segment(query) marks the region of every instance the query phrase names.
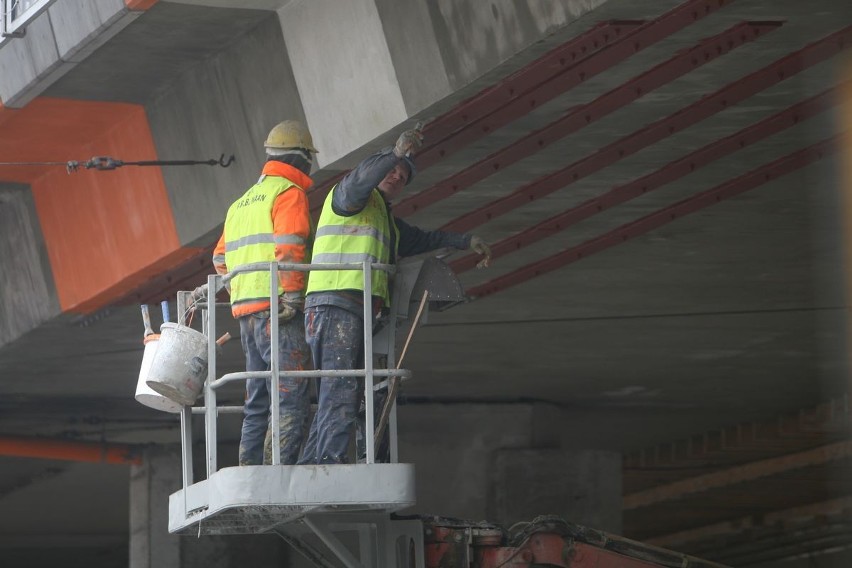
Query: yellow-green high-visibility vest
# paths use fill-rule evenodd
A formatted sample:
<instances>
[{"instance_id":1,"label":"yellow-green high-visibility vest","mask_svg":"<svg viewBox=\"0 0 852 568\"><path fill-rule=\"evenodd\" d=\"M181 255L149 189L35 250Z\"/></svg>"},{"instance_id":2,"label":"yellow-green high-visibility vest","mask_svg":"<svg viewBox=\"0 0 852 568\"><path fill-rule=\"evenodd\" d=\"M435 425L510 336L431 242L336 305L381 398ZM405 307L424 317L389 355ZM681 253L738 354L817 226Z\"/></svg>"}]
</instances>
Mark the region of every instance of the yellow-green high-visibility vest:
<instances>
[{"instance_id":1,"label":"yellow-green high-visibility vest","mask_svg":"<svg viewBox=\"0 0 852 568\"><path fill-rule=\"evenodd\" d=\"M274 261L276 244L306 244L302 238L294 235L275 237L273 232L272 209L277 196L289 189L299 187L290 180L283 177L265 175L239 199L232 204L227 213L224 229L225 240L225 262L230 272L248 264ZM249 272L236 275L230 282L231 288L230 296L232 306L244 303L265 301L268 305L270 276L268 272ZM279 281L278 294L282 293L283 289Z\"/></svg>"},{"instance_id":2,"label":"yellow-green high-visibility vest","mask_svg":"<svg viewBox=\"0 0 852 568\"><path fill-rule=\"evenodd\" d=\"M396 259L399 239L399 232L379 191L374 189L366 206L357 214L350 216L340 216L333 211L332 202L335 186L326 198L318 224L314 241L312 264L360 263L366 260L375 263L388 263ZM314 270L309 273L307 293L344 290L363 290L363 272L354 270ZM386 307L390 302L387 271L373 271L372 276L372 295L382 298ZM391 255L392 242L395 249Z\"/></svg>"}]
</instances>

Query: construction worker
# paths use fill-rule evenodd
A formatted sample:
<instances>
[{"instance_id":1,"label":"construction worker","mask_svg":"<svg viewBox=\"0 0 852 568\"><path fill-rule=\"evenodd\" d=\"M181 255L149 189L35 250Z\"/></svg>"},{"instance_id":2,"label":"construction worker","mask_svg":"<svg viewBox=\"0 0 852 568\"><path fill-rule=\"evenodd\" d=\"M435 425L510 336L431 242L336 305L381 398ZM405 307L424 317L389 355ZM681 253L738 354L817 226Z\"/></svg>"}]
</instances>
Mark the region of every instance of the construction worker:
<instances>
[{"instance_id":1,"label":"construction worker","mask_svg":"<svg viewBox=\"0 0 852 568\"><path fill-rule=\"evenodd\" d=\"M313 237L307 192L313 182L309 176L316 151L309 130L298 121L288 120L275 125L264 142L267 158L259 180L229 207L222 235L214 251L213 263L217 273L222 274L248 264L274 261L307 264ZM230 282L230 297L233 317L238 318L247 371L269 371L271 362L270 325L279 325L278 346L280 371L310 369L310 351L304 337L303 318L306 273L297 271L281 271L279 275L279 310L277 322L270 322L269 272L238 273ZM247 379L239 453L239 465L257 465L271 462L271 451L264 457L264 440L269 426L271 380L260 378ZM281 378L279 383L280 427L279 451L281 464L296 464L309 413L309 378Z\"/></svg>"},{"instance_id":2,"label":"construction worker","mask_svg":"<svg viewBox=\"0 0 852 568\"><path fill-rule=\"evenodd\" d=\"M439 231L424 231L392 216L390 203L412 179L415 172L412 154L422 143L422 133L415 129L402 133L394 146L368 157L334 186L325 201L318 224L311 264L371 262L394 264L399 257L409 256L444 247L472 249L486 257L479 264L487 267L491 254L489 247L480 237ZM363 368L363 275L359 270L314 270L309 276L305 313L305 330L315 369L334 370ZM337 378L323 377L319 382L317 410L299 464L331 464L346 463L349 437L357 414L360 396L359 380L354 377ZM390 296L387 272L375 270L372 274L373 314L388 306Z\"/></svg>"}]
</instances>

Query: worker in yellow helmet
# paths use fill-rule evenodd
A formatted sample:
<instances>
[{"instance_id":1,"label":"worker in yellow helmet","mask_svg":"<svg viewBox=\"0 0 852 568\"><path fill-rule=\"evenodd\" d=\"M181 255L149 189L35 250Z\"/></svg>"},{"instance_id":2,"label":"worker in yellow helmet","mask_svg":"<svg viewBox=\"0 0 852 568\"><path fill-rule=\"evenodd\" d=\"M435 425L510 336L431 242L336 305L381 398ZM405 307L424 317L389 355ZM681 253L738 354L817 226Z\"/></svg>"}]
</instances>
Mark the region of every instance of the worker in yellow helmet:
<instances>
[{"instance_id":1,"label":"worker in yellow helmet","mask_svg":"<svg viewBox=\"0 0 852 568\"><path fill-rule=\"evenodd\" d=\"M224 274L245 265L264 262L308 263L313 234L306 192L313 183L310 174L316 149L308 129L299 121L287 120L278 124L270 131L265 143L267 158L258 181L231 205L227 213L223 233L214 251L213 263L217 273ZM230 297L233 316L239 320L242 346L245 354L247 371L269 371L271 362L270 325L279 325L279 358L281 371L310 369L310 351L305 341L302 314L304 308L305 272L281 271L278 280L279 315L277 322L270 322L270 277L268 272L239 273L230 282ZM264 442L269 422L271 379L254 378L247 381L239 454L239 465L258 465L271 460L271 454L264 459ZM309 378L281 378L279 383L280 427L279 451L281 464L294 464L298 456L309 411Z\"/></svg>"},{"instance_id":2,"label":"worker in yellow helmet","mask_svg":"<svg viewBox=\"0 0 852 568\"><path fill-rule=\"evenodd\" d=\"M440 248L472 249L486 257L480 264L487 266L491 255L488 245L477 236L439 231L425 231L410 225L392 215L390 202L412 181L415 172L412 154L421 146L423 137L418 128L402 132L394 146L367 158L332 188L325 201L318 223L311 264L322 264L371 262L393 264L401 257L414 255ZM325 370L364 369L363 334L363 275L357 270L315 270L310 273L305 307L305 333L311 349L315 368ZM327 464L346 463L350 433L356 417L361 390L355 377L321 377L318 392L318 407L299 464ZM372 277L373 314L390 304L387 272L374 271Z\"/></svg>"}]
</instances>

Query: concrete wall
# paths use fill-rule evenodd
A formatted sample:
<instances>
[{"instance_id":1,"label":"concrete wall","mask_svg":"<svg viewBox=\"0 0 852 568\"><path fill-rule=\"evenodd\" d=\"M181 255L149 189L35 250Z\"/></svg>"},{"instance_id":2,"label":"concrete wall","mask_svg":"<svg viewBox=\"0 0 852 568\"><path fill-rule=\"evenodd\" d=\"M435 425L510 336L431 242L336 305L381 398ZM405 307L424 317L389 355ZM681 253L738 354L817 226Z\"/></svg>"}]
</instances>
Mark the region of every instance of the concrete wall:
<instances>
[{"instance_id":1,"label":"concrete wall","mask_svg":"<svg viewBox=\"0 0 852 568\"><path fill-rule=\"evenodd\" d=\"M133 568L213 568L243 565L261 567L281 566L290 553L285 543L274 535L251 535L195 538L168 534L168 496L181 487L180 447L173 446L148 449L140 466L132 466L130 477L130 538L128 567Z\"/></svg>"},{"instance_id":2,"label":"concrete wall","mask_svg":"<svg viewBox=\"0 0 852 568\"><path fill-rule=\"evenodd\" d=\"M559 445L560 431L565 427L567 416L546 406L529 404L492 405L455 404L450 405L406 406L400 409L400 461L416 464L417 504L411 512L494 522L508 525L544 514L559 515L573 522L616 533L621 527L621 455L610 452L600 452L585 448L568 448Z\"/></svg>"},{"instance_id":3,"label":"concrete wall","mask_svg":"<svg viewBox=\"0 0 852 568\"><path fill-rule=\"evenodd\" d=\"M277 19L272 12L269 17L251 32L242 36L229 48L184 74L164 94L145 106L159 156L165 158L207 159L214 156L235 154L237 161L227 169L199 167L185 168L162 168L181 244L190 244L222 224L228 206L258 178L264 159L263 143L269 131L277 123L288 118L304 120L304 114ZM208 236L201 245L211 244Z\"/></svg>"},{"instance_id":4,"label":"concrete wall","mask_svg":"<svg viewBox=\"0 0 852 568\"><path fill-rule=\"evenodd\" d=\"M44 245L41 229L31 193L27 186L18 184L0 184L0 343L5 345L60 312L53 282L53 278Z\"/></svg>"},{"instance_id":5,"label":"concrete wall","mask_svg":"<svg viewBox=\"0 0 852 568\"><path fill-rule=\"evenodd\" d=\"M452 91L460 88L535 42L607 1L605 0L562 0L547 2L518 2L511 0L499 0L491 2L481 2L466 0L441 0L428 3L430 20ZM405 4L415 4L418 0L405 0ZM394 53L402 53L395 48Z\"/></svg>"}]
</instances>

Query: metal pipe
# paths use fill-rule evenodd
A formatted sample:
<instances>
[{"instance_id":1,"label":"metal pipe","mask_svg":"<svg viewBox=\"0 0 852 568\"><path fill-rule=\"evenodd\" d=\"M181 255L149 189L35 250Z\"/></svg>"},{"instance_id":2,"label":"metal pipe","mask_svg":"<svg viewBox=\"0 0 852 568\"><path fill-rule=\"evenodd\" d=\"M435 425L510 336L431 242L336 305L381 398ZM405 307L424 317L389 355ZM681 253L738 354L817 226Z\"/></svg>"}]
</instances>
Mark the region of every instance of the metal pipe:
<instances>
[{"instance_id":1,"label":"metal pipe","mask_svg":"<svg viewBox=\"0 0 852 568\"><path fill-rule=\"evenodd\" d=\"M364 327L364 344L365 408L366 463L371 464L375 462L374 431L374 414L373 371L372 336L372 319L373 315L372 304L372 273L370 261L363 261L363 305Z\"/></svg>"},{"instance_id":2,"label":"metal pipe","mask_svg":"<svg viewBox=\"0 0 852 568\"><path fill-rule=\"evenodd\" d=\"M319 526L315 520L306 515L304 518L304 522L319 538L337 557L347 568L363 568L362 565L342 543L329 531L324 527Z\"/></svg>"},{"instance_id":3,"label":"metal pipe","mask_svg":"<svg viewBox=\"0 0 852 568\"><path fill-rule=\"evenodd\" d=\"M279 372L280 364L278 316L279 312L278 289L278 262L271 262L268 266L270 277L270 318L269 322L270 336L270 374L271 378L270 401L270 406L272 426L271 455L272 465L280 465L280 410L279 403L280 399L279 384L280 379Z\"/></svg>"},{"instance_id":4,"label":"metal pipe","mask_svg":"<svg viewBox=\"0 0 852 568\"><path fill-rule=\"evenodd\" d=\"M279 376L314 378L329 377L342 377L355 376L360 377L366 375L366 370L362 369L354 369L352 370L312 370L290 371L280 371ZM271 377L271 371L259 371L255 372L241 372L229 373L214 381L212 388L217 389L231 382L244 380L255 377L266 378ZM372 371L373 377L385 377L394 376L399 377L403 380L410 379L412 375L411 371L406 369L377 369Z\"/></svg>"},{"instance_id":5,"label":"metal pipe","mask_svg":"<svg viewBox=\"0 0 852 568\"><path fill-rule=\"evenodd\" d=\"M194 476L192 460L192 423L191 419L192 413L192 407L185 405L181 407L180 418L181 446L182 480L184 492L184 508L186 512L186 490L188 486L194 482ZM186 325L186 311L187 301L192 301L187 292L178 292L176 299L177 323L180 325Z\"/></svg>"},{"instance_id":6,"label":"metal pipe","mask_svg":"<svg viewBox=\"0 0 852 568\"><path fill-rule=\"evenodd\" d=\"M205 424L207 471L207 478L217 471L217 463L216 394L212 384L216 378L216 350L217 346L215 342L216 333L215 329L216 317L216 309L206 311L207 317L208 359L208 372L204 390L205 394ZM208 275L208 290L216 290L217 275Z\"/></svg>"}]
</instances>

